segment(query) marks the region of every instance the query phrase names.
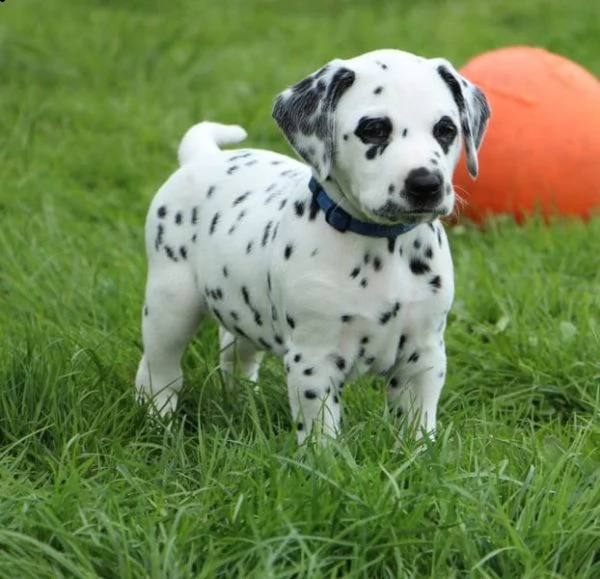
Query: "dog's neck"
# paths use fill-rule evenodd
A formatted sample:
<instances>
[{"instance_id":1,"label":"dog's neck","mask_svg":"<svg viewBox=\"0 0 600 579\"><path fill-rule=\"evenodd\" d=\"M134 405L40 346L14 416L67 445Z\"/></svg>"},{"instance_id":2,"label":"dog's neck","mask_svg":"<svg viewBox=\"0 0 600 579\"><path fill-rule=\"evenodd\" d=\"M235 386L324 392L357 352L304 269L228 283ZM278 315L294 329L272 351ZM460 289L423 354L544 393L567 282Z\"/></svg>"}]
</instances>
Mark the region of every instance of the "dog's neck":
<instances>
[{"instance_id":1,"label":"dog's neck","mask_svg":"<svg viewBox=\"0 0 600 579\"><path fill-rule=\"evenodd\" d=\"M353 213L345 208L352 205L343 194L339 186L331 180L331 188L337 194L333 196L319 183L316 178L312 177L308 185L313 195L313 200L324 213L326 222L338 231L343 233L349 231L368 237L393 238L411 231L416 225L403 224L387 225L376 223L362 216L358 210L359 218L355 207Z\"/></svg>"},{"instance_id":2,"label":"dog's neck","mask_svg":"<svg viewBox=\"0 0 600 579\"><path fill-rule=\"evenodd\" d=\"M318 181L324 190L334 203L345 211L354 218L361 221L368 222L372 221L351 199L344 194L341 187L333 177L329 176L324 181Z\"/></svg>"}]
</instances>

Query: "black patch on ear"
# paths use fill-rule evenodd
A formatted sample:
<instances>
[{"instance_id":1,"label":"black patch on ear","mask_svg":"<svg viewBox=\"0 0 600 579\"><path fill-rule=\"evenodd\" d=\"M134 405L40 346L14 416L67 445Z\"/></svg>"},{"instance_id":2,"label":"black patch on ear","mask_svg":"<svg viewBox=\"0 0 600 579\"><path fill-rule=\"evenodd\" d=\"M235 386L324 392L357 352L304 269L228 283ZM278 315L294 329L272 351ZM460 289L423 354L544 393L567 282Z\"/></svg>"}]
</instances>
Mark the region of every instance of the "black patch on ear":
<instances>
[{"instance_id":1,"label":"black patch on ear","mask_svg":"<svg viewBox=\"0 0 600 579\"><path fill-rule=\"evenodd\" d=\"M491 112L488 102L483 92L477 87L473 85L473 97L475 102L473 118L472 121L474 125L473 128L473 140L476 148L478 149L482 141L488 119L490 118Z\"/></svg>"},{"instance_id":2,"label":"black patch on ear","mask_svg":"<svg viewBox=\"0 0 600 579\"><path fill-rule=\"evenodd\" d=\"M437 67L437 72L448 87L456 103L458 109L466 154L467 169L473 178L477 177L478 169L477 151L482 141L490 114L490 109L484 94L476 86L464 81L465 80L448 66L441 64ZM464 86L465 93L461 84Z\"/></svg>"},{"instance_id":3,"label":"black patch on ear","mask_svg":"<svg viewBox=\"0 0 600 579\"><path fill-rule=\"evenodd\" d=\"M442 65L437 68L438 73L450 89L459 111L461 119L463 119L462 126L464 138L466 139L470 137L470 128L467 122L464 121L466 114L466 106L463 94L459 81L452 72Z\"/></svg>"},{"instance_id":4,"label":"black patch on ear","mask_svg":"<svg viewBox=\"0 0 600 579\"><path fill-rule=\"evenodd\" d=\"M292 146L301 157L319 171L324 168L330 163L334 153L333 135L334 131L334 112L341 97L354 82L356 73L346 67L339 67L334 73L328 65L292 86L289 90L278 96L274 104L272 115ZM311 153L305 146L301 135L309 136L314 135L322 142L325 148L323 159L317 158L316 152ZM331 75L327 80L327 73Z\"/></svg>"},{"instance_id":5,"label":"black patch on ear","mask_svg":"<svg viewBox=\"0 0 600 579\"><path fill-rule=\"evenodd\" d=\"M335 110L342 95L351 87L355 80L356 76L353 70L345 68L340 68L334 75L331 81L327 92L326 101L326 109Z\"/></svg>"}]
</instances>

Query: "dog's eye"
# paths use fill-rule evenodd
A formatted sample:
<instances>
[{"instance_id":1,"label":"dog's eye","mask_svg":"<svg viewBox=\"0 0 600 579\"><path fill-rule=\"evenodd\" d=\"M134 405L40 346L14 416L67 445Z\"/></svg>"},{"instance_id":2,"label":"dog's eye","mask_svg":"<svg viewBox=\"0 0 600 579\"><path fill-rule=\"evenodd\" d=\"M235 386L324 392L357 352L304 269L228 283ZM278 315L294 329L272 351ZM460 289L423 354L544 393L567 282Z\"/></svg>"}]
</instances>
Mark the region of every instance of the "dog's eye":
<instances>
[{"instance_id":1,"label":"dog's eye","mask_svg":"<svg viewBox=\"0 0 600 579\"><path fill-rule=\"evenodd\" d=\"M386 143L389 139L392 129L392 124L389 118L385 117L377 118L369 118L363 117L359 122L354 134L365 144L374 144L378 145Z\"/></svg>"},{"instance_id":2,"label":"dog's eye","mask_svg":"<svg viewBox=\"0 0 600 579\"><path fill-rule=\"evenodd\" d=\"M456 138L458 131L457 127L450 117L444 115L436 124L433 129L433 136L440 144L445 151L454 140Z\"/></svg>"}]
</instances>

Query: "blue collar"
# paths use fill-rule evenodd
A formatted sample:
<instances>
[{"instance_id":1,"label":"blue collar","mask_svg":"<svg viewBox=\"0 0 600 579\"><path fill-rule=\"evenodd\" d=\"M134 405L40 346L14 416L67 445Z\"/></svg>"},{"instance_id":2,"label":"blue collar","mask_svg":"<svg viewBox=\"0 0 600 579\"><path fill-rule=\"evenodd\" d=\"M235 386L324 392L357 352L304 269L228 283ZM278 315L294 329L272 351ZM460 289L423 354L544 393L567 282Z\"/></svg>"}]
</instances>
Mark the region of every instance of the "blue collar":
<instances>
[{"instance_id":1,"label":"blue collar","mask_svg":"<svg viewBox=\"0 0 600 579\"><path fill-rule=\"evenodd\" d=\"M403 224L391 225L385 225L360 221L349 214L332 200L327 194L320 183L313 177L310 178L309 187L313 194L313 197L319 208L324 212L326 222L338 231L342 232L349 231L368 237L394 238L410 231L416 227L416 225Z\"/></svg>"}]
</instances>

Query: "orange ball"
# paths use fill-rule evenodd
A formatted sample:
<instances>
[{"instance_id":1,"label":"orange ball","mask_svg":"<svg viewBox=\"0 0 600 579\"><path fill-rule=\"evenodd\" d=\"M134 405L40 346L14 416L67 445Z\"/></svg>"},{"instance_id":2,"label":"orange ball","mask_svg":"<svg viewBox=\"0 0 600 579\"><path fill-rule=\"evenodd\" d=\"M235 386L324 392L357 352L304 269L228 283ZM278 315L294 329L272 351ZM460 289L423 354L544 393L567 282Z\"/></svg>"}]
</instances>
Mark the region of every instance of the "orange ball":
<instances>
[{"instance_id":1,"label":"orange ball","mask_svg":"<svg viewBox=\"0 0 600 579\"><path fill-rule=\"evenodd\" d=\"M479 222L488 214L509 213L520 221L524 216L539 213L547 217L553 215L574 215L586 218L600 208L600 81L590 73L570 60L539 48L525 47L509 47L481 54L466 64L460 72L485 92L492 108L492 115L486 136L479 153L479 177L474 181L469 177L463 161L458 167L454 179L458 193L468 201L463 213Z\"/></svg>"}]
</instances>

